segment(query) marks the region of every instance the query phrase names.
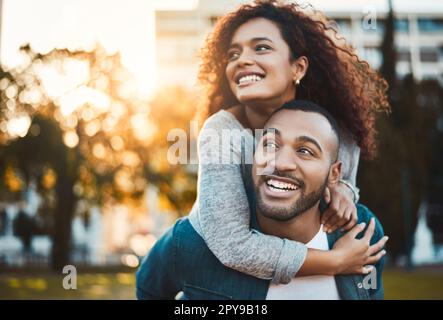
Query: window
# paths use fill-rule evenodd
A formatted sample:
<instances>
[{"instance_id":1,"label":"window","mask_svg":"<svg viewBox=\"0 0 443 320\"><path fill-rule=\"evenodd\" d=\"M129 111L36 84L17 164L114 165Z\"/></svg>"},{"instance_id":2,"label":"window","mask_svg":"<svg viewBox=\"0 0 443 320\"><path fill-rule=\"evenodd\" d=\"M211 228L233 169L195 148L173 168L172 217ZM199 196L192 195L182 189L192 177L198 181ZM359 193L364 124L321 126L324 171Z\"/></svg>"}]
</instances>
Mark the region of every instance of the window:
<instances>
[{"instance_id":1,"label":"window","mask_svg":"<svg viewBox=\"0 0 443 320\"><path fill-rule=\"evenodd\" d=\"M398 49L397 54L397 60L400 62L404 61L406 62L410 62L411 60L411 51L410 53L409 49Z\"/></svg>"},{"instance_id":2,"label":"window","mask_svg":"<svg viewBox=\"0 0 443 320\"><path fill-rule=\"evenodd\" d=\"M365 46L363 51L362 54L362 58L368 62L371 66L371 67L376 68L381 64L382 60L382 55L381 51L379 47L371 46Z\"/></svg>"},{"instance_id":3,"label":"window","mask_svg":"<svg viewBox=\"0 0 443 320\"><path fill-rule=\"evenodd\" d=\"M338 32L341 33L350 32L351 27L351 23L350 19L347 19L341 18L339 19L335 19L335 21L338 27Z\"/></svg>"},{"instance_id":4,"label":"window","mask_svg":"<svg viewBox=\"0 0 443 320\"><path fill-rule=\"evenodd\" d=\"M374 32L379 34L383 34L385 29L385 20L383 19L377 19L374 21L368 21L362 20L361 23L361 27L364 33L365 32Z\"/></svg>"},{"instance_id":5,"label":"window","mask_svg":"<svg viewBox=\"0 0 443 320\"><path fill-rule=\"evenodd\" d=\"M438 62L439 60L439 56L438 52L436 48L423 48L421 49L420 50L420 61L425 62Z\"/></svg>"},{"instance_id":6,"label":"window","mask_svg":"<svg viewBox=\"0 0 443 320\"><path fill-rule=\"evenodd\" d=\"M395 31L400 32L408 32L409 30L409 23L407 19L396 19L394 23Z\"/></svg>"},{"instance_id":7,"label":"window","mask_svg":"<svg viewBox=\"0 0 443 320\"><path fill-rule=\"evenodd\" d=\"M443 30L443 19L437 19L423 18L419 18L418 21L418 25L419 31L426 32L442 32Z\"/></svg>"},{"instance_id":8,"label":"window","mask_svg":"<svg viewBox=\"0 0 443 320\"><path fill-rule=\"evenodd\" d=\"M394 22L394 30L397 32L408 32L409 30L409 23L407 19L395 19ZM382 19L377 19L376 24L376 29L365 28L365 27L362 21L362 29L365 31L369 31L376 32L380 34L384 34L385 30L386 20Z\"/></svg>"}]
</instances>

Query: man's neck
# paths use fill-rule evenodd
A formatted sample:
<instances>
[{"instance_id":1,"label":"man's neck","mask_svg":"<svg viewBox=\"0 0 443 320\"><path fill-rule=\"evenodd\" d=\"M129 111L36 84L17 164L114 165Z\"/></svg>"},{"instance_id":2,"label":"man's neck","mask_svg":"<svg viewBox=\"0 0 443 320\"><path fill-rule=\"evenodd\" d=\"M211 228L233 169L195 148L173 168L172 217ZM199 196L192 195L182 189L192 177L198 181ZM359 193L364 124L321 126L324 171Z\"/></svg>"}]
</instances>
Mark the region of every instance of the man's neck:
<instances>
[{"instance_id":1,"label":"man's neck","mask_svg":"<svg viewBox=\"0 0 443 320\"><path fill-rule=\"evenodd\" d=\"M292 219L287 221L279 221L266 217L257 210L257 221L263 233L304 243L308 243L319 231L321 224L321 213L318 204Z\"/></svg>"}]
</instances>

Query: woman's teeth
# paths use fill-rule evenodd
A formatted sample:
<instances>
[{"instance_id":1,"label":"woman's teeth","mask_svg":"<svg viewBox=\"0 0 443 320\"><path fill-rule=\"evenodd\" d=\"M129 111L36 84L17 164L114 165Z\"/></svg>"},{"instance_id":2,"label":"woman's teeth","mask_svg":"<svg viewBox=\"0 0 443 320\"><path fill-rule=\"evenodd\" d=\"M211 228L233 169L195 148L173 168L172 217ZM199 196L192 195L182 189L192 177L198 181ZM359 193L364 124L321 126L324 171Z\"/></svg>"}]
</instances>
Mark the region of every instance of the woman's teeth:
<instances>
[{"instance_id":1,"label":"woman's teeth","mask_svg":"<svg viewBox=\"0 0 443 320\"><path fill-rule=\"evenodd\" d=\"M298 188L296 185L289 183L279 181L271 179L269 179L266 183L268 187L272 190L276 192L285 192L295 190L299 189Z\"/></svg>"},{"instance_id":2,"label":"woman's teeth","mask_svg":"<svg viewBox=\"0 0 443 320\"><path fill-rule=\"evenodd\" d=\"M263 77L256 75L249 75L247 76L241 77L238 82L238 84L242 84L250 82L255 82L259 81L263 79Z\"/></svg>"}]
</instances>

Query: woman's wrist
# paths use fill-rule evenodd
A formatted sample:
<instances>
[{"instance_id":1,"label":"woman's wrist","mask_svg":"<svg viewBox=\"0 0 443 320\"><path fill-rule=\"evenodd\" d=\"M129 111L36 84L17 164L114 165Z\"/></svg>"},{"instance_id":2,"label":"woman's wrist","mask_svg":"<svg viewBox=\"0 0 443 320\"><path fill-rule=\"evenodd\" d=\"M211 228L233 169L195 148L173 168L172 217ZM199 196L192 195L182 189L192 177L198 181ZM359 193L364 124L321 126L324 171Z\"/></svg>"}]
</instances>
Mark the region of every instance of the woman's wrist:
<instances>
[{"instance_id":1,"label":"woman's wrist","mask_svg":"<svg viewBox=\"0 0 443 320\"><path fill-rule=\"evenodd\" d=\"M339 274L342 266L340 261L342 261L340 251L339 253L337 249L327 250L308 249L308 252L305 260L302 266L296 275L299 276L329 275L332 276Z\"/></svg>"},{"instance_id":2,"label":"woman's wrist","mask_svg":"<svg viewBox=\"0 0 443 320\"><path fill-rule=\"evenodd\" d=\"M336 249L333 249L329 251L331 258L331 262L330 266L333 277L334 276L339 274L342 273L343 268L342 263L342 261L344 261L341 253L340 250Z\"/></svg>"},{"instance_id":3,"label":"woman's wrist","mask_svg":"<svg viewBox=\"0 0 443 320\"><path fill-rule=\"evenodd\" d=\"M343 179L340 179L339 182L340 183L346 187L346 189L350 191L350 196L351 194L354 203L357 203L359 199L359 196L356 189L355 188L351 183Z\"/></svg>"}]
</instances>

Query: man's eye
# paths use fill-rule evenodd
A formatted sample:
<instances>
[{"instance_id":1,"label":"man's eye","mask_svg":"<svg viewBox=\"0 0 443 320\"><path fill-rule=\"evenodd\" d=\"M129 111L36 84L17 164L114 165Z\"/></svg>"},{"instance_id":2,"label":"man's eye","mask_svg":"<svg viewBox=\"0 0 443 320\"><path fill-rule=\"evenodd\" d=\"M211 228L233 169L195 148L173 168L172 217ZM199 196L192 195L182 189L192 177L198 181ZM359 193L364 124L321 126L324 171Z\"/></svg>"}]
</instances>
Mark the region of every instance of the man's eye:
<instances>
[{"instance_id":1,"label":"man's eye","mask_svg":"<svg viewBox=\"0 0 443 320\"><path fill-rule=\"evenodd\" d=\"M269 142L265 142L264 145L265 148L276 149L277 147L276 143L274 142L267 141Z\"/></svg>"},{"instance_id":2,"label":"man's eye","mask_svg":"<svg viewBox=\"0 0 443 320\"><path fill-rule=\"evenodd\" d=\"M305 148L299 148L298 151L299 152L305 155L312 155L312 153L309 149Z\"/></svg>"}]
</instances>

